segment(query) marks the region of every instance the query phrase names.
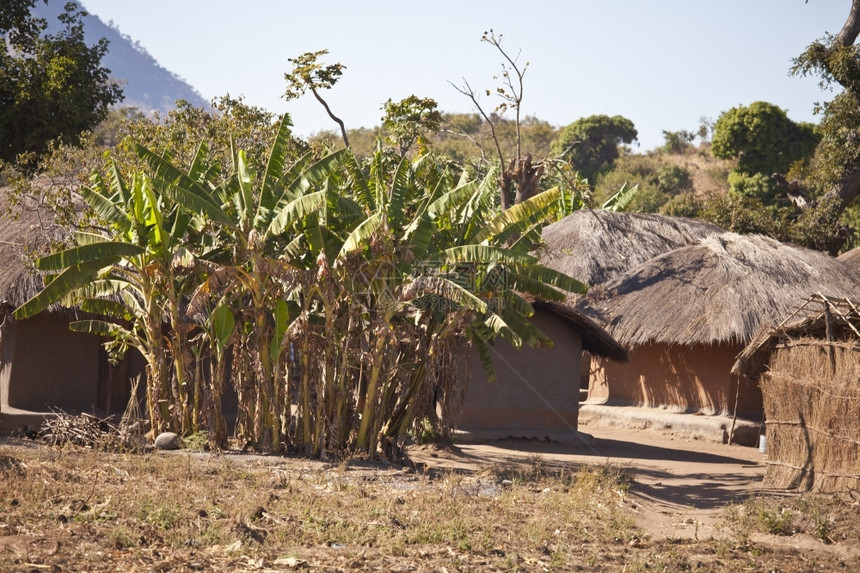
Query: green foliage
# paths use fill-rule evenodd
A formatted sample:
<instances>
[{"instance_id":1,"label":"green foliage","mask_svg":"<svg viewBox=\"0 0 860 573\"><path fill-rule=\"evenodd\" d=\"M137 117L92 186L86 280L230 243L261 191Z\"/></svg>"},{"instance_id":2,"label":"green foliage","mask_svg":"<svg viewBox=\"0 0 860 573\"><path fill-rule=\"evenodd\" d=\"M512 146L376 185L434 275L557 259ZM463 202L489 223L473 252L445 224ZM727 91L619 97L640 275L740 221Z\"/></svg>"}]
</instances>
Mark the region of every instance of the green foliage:
<instances>
[{"instance_id":1,"label":"green foliage","mask_svg":"<svg viewBox=\"0 0 860 573\"><path fill-rule=\"evenodd\" d=\"M49 142L60 138L67 142L78 143L81 132L94 128L107 114L108 107L122 99L122 89L109 81L109 71L101 66L101 61L108 48L108 42L103 38L90 48L85 44L82 17L87 13L77 10L77 4L69 3L59 18L65 28L57 34L41 35L47 25L43 20L32 18L29 12L36 0L7 0L0 9L0 160L11 163L18 160L19 166L32 170L38 162L38 156L46 152Z\"/></svg>"},{"instance_id":2,"label":"green foliage","mask_svg":"<svg viewBox=\"0 0 860 573\"><path fill-rule=\"evenodd\" d=\"M848 92L842 92L824 106L824 111L819 127L821 141L816 150L809 169L800 173L806 182L822 192L827 191L840 180L844 173L855 165L860 157L860 144L856 135L860 127L860 109L854 96Z\"/></svg>"},{"instance_id":3,"label":"green foliage","mask_svg":"<svg viewBox=\"0 0 860 573\"><path fill-rule=\"evenodd\" d=\"M823 39L813 42L794 62L791 73L798 76L820 75L822 89L832 89L834 83L846 89L836 95L833 100L820 105L816 111L823 113L819 131L822 141L816 151L810 176L821 187L826 188L836 183L844 172L852 167L860 156L860 144L857 140L856 132L860 126L860 109L857 104L860 87L860 47L853 45L843 46L832 35L826 35Z\"/></svg>"},{"instance_id":4,"label":"green foliage","mask_svg":"<svg viewBox=\"0 0 860 573\"><path fill-rule=\"evenodd\" d=\"M683 130L674 132L663 130L664 140L665 142L662 148L666 153L675 154L682 154L689 150L692 146L692 142L698 134Z\"/></svg>"},{"instance_id":5,"label":"green foliage","mask_svg":"<svg viewBox=\"0 0 860 573\"><path fill-rule=\"evenodd\" d=\"M757 514L757 520L762 530L770 534L783 536L792 535L795 531L794 521L796 516L792 511L785 508L777 511L767 507L760 507Z\"/></svg>"},{"instance_id":6,"label":"green foliage","mask_svg":"<svg viewBox=\"0 0 860 573\"><path fill-rule=\"evenodd\" d=\"M683 192L671 198L661 206L660 212L666 215L677 217L694 218L700 218L703 205L702 201L694 192Z\"/></svg>"},{"instance_id":7,"label":"green foliage","mask_svg":"<svg viewBox=\"0 0 860 573\"><path fill-rule=\"evenodd\" d=\"M618 191L601 204L600 208L608 211L617 212L626 211L640 190L638 184L628 187L625 182Z\"/></svg>"},{"instance_id":8,"label":"green foliage","mask_svg":"<svg viewBox=\"0 0 860 573\"><path fill-rule=\"evenodd\" d=\"M829 89L834 82L846 89L852 94L860 94L860 47L854 44L848 45L841 45L837 37L826 33L825 37L810 44L804 52L794 60L791 73L798 76L818 75L821 79L820 85L822 89Z\"/></svg>"},{"instance_id":9,"label":"green foliage","mask_svg":"<svg viewBox=\"0 0 860 573\"><path fill-rule=\"evenodd\" d=\"M80 194L102 221L97 233L78 233L75 247L38 259L38 269L60 273L42 292L15 311L18 318L30 317L58 300L102 313L104 319L74 322L74 329L113 338L112 345L137 347L148 361L148 410L155 430L171 429L187 435L206 430L217 448L226 444L225 426L220 407L228 360L239 407L235 431L242 441L264 451L281 451L287 446L312 454L356 450L373 455L379 442L391 456L416 419L437 419L433 396L459 396L449 362L468 337L481 349L498 336L514 346L551 344L548 338L528 321L532 309L519 292L555 301L586 288L580 282L542 266L532 254L542 224L556 212L562 194L554 189L540 193L501 213L495 209L497 173L490 170L482 180L453 176L431 155L403 159L381 148L363 165L347 148L315 159L313 152L294 158L289 118L285 115L264 159L252 159L240 148L225 158L202 141L183 166L169 151L159 153L131 140L136 158L123 170L111 159Z\"/></svg>"},{"instance_id":10,"label":"green foliage","mask_svg":"<svg viewBox=\"0 0 860 573\"><path fill-rule=\"evenodd\" d=\"M274 114L261 108L245 104L243 98L233 98L229 94L212 100L212 110L193 106L188 101L180 100L176 102L176 107L163 118L157 114L149 118L131 111L125 121L121 121L117 136L120 140L119 149L114 151L120 165L134 165L136 154L134 148L137 143L159 154L167 154L179 165L188 165L196 155L201 141L207 142L207 154L204 161L225 164L231 163L236 149L245 149L253 169L260 169L264 165L255 162L265 159L270 143L277 133L278 121ZM299 155L307 150L306 144L296 139L292 139L290 144L293 155Z\"/></svg>"},{"instance_id":11,"label":"green foliage","mask_svg":"<svg viewBox=\"0 0 860 573\"><path fill-rule=\"evenodd\" d=\"M736 195L748 197L765 205L772 205L776 203L781 199L783 203L786 199L780 196L781 190L772 177L763 173L759 173L749 174L744 172L732 171L728 177L730 192Z\"/></svg>"},{"instance_id":12,"label":"green foliage","mask_svg":"<svg viewBox=\"0 0 860 573\"><path fill-rule=\"evenodd\" d=\"M28 209L38 205L50 205L55 214L53 232L61 242L70 228L86 228L96 224L89 210L84 210L75 191L78 186L87 183L90 173L103 167L104 144L112 146L111 153L122 175L127 176L143 165L135 150L136 142L159 153L167 153L179 164L190 165L197 155L200 141L208 141L205 160L220 164L231 164L235 148L247 149L251 155L250 160L252 169L261 169L265 166L254 163L266 157L268 147L277 130L274 115L260 108L246 105L242 100L226 96L213 100L211 109L197 108L184 101L177 101L177 107L165 116L146 117L132 108L114 109L93 134L84 131L77 145L53 141L35 165L41 182L30 176L30 172L16 165L4 164L2 172L11 187L8 198L13 210ZM307 143L290 137L289 146L292 157L308 152ZM216 171L208 174L214 178L223 178L224 174Z\"/></svg>"},{"instance_id":13,"label":"green foliage","mask_svg":"<svg viewBox=\"0 0 860 573\"><path fill-rule=\"evenodd\" d=\"M555 155L567 159L580 174L592 181L600 174L610 169L619 155L619 145L632 143L637 138L637 132L632 122L621 116L594 115L578 120L562 129L552 144L552 149Z\"/></svg>"},{"instance_id":14,"label":"green foliage","mask_svg":"<svg viewBox=\"0 0 860 573\"><path fill-rule=\"evenodd\" d=\"M293 64L293 71L285 75L287 86L284 96L287 100L297 99L309 91L315 91L323 89L331 89L341 77L346 67L339 63L325 65L318 61L323 56L329 54L327 49L314 52L306 52L294 58L288 58L289 62Z\"/></svg>"},{"instance_id":15,"label":"green foliage","mask_svg":"<svg viewBox=\"0 0 860 573\"><path fill-rule=\"evenodd\" d=\"M836 255L851 236L851 229L847 226L843 216L843 209L834 201L825 202L813 209L802 210L792 204L784 204L780 206L768 206L749 196L740 194L731 193L727 195L711 195L702 203L701 217L731 231L739 233L754 233L768 235L780 241L799 245Z\"/></svg>"},{"instance_id":16,"label":"green foliage","mask_svg":"<svg viewBox=\"0 0 860 573\"><path fill-rule=\"evenodd\" d=\"M703 206L702 217L706 220L710 221L727 230L742 234L751 233L769 235L779 239L778 234L781 224L778 211L773 208L764 206L761 202L747 196L736 194L734 195L714 195L707 197Z\"/></svg>"},{"instance_id":17,"label":"green foliage","mask_svg":"<svg viewBox=\"0 0 860 573\"><path fill-rule=\"evenodd\" d=\"M383 105L384 115L382 119L382 124L387 139L392 145L396 145L401 156L405 155L416 141L423 137L425 133L437 131L442 121L442 115L437 109L438 105L435 100L428 98L419 98L415 95L411 95L398 102L394 102L390 99Z\"/></svg>"},{"instance_id":18,"label":"green foliage","mask_svg":"<svg viewBox=\"0 0 860 573\"><path fill-rule=\"evenodd\" d=\"M820 138L811 124L793 122L788 118L784 110L766 102L759 101L746 106L740 106L723 113L715 122L712 152L717 158L738 158L737 172L748 174L763 173L769 175L773 173L786 173L795 162L810 159Z\"/></svg>"},{"instance_id":19,"label":"green foliage","mask_svg":"<svg viewBox=\"0 0 860 573\"><path fill-rule=\"evenodd\" d=\"M41 19L34 17L31 11L37 0L8 0L0 6L0 30L4 37L8 36L9 41L14 45L31 49L40 34L45 28L45 22Z\"/></svg>"},{"instance_id":20,"label":"green foliage","mask_svg":"<svg viewBox=\"0 0 860 573\"><path fill-rule=\"evenodd\" d=\"M637 188L636 193L630 197L623 210L639 212L658 212L669 200L678 195L693 190L692 177L687 167L671 163L660 154L653 155L625 155L616 162L615 168L606 172L599 178L595 187L595 199L601 202L618 193L621 188Z\"/></svg>"},{"instance_id":21,"label":"green foliage","mask_svg":"<svg viewBox=\"0 0 860 573\"><path fill-rule=\"evenodd\" d=\"M339 125L344 145L348 148L350 144L343 121L333 113L329 105L321 95L319 91L331 89L341 77L346 66L339 63L325 65L318 60L328 53L327 49L314 52L307 52L295 58L289 58L288 61L293 64L293 71L284 75L287 85L284 96L287 101L299 98L309 90L325 109L331 119Z\"/></svg>"},{"instance_id":22,"label":"green foliage","mask_svg":"<svg viewBox=\"0 0 860 573\"><path fill-rule=\"evenodd\" d=\"M112 148L117 146L122 139L125 126L133 122L142 122L146 120L146 115L135 107L121 107L110 109L107 114L104 120L95 127L92 131L96 145L105 148Z\"/></svg>"},{"instance_id":23,"label":"green foliage","mask_svg":"<svg viewBox=\"0 0 860 573\"><path fill-rule=\"evenodd\" d=\"M659 167L656 173L656 183L658 188L663 192L672 195L676 195L682 192L691 190L693 185L691 174L687 168L676 165L667 164Z\"/></svg>"}]
</instances>

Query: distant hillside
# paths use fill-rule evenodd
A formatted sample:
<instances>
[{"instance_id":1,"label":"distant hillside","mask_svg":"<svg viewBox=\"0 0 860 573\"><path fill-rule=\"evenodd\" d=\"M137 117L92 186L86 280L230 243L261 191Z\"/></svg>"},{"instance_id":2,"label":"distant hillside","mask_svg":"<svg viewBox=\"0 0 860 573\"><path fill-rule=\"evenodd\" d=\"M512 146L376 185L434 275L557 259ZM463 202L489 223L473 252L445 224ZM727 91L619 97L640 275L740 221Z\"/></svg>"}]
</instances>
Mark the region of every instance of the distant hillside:
<instances>
[{"instance_id":1,"label":"distant hillside","mask_svg":"<svg viewBox=\"0 0 860 573\"><path fill-rule=\"evenodd\" d=\"M133 106L147 113L155 111L164 113L174 108L176 100L183 99L199 107L209 107L208 103L194 88L181 78L163 67L138 43L103 22L95 15L88 15L84 20L85 37L88 44L93 45L101 38L109 39L109 52L102 61L102 65L111 70L111 76L120 82L126 99L119 106ZM57 19L67 0L50 0L47 6L40 1L36 3L35 13L48 22L49 32L55 33L61 25Z\"/></svg>"}]
</instances>

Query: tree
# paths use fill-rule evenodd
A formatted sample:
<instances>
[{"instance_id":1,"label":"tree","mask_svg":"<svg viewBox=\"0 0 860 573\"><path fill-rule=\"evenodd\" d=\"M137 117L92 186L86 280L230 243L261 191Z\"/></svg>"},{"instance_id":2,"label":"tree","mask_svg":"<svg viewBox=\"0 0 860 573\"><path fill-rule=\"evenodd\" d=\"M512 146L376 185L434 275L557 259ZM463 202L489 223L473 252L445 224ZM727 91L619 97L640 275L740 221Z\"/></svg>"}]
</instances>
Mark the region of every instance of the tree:
<instances>
[{"instance_id":1,"label":"tree","mask_svg":"<svg viewBox=\"0 0 860 573\"><path fill-rule=\"evenodd\" d=\"M292 72L285 74L287 86L284 96L286 100L297 99L309 90L325 109L331 119L339 125L343 140L346 147L350 147L344 122L333 113L329 105L321 95L320 90L332 88L342 75L345 66L339 63L324 65L317 60L328 53L327 49L314 52L307 52L295 58L288 59L294 66Z\"/></svg>"},{"instance_id":2,"label":"tree","mask_svg":"<svg viewBox=\"0 0 860 573\"><path fill-rule=\"evenodd\" d=\"M545 168L541 161L533 163L531 154L523 154L521 132L521 115L524 87L523 79L530 63L518 64L519 55L511 56L502 45L502 34L496 35L492 29L483 34L481 41L489 43L497 49L504 59L500 76L502 85L496 88L495 94L503 100L492 112L488 112L480 103L478 94L464 78L462 87L451 84L456 90L470 99L478 112L490 128L492 140L500 166L500 204L504 211L512 205L523 201L537 193L539 184ZM515 113L515 151L508 161L503 150L497 128L501 121L501 114L512 108ZM492 90L486 90L485 95L490 96Z\"/></svg>"},{"instance_id":3,"label":"tree","mask_svg":"<svg viewBox=\"0 0 860 573\"><path fill-rule=\"evenodd\" d=\"M555 154L564 158L583 176L593 182L598 175L610 169L619 155L619 145L630 144L636 139L638 134L632 121L619 115L611 117L604 115L593 115L576 121L561 130L552 147Z\"/></svg>"},{"instance_id":4,"label":"tree","mask_svg":"<svg viewBox=\"0 0 860 573\"><path fill-rule=\"evenodd\" d=\"M787 173L794 162L810 158L819 140L813 125L806 123L796 123L789 119L784 110L770 103L758 101L746 106L735 107L720 115L715 124L711 151L716 157L726 159L738 158L737 171L749 175L760 174Z\"/></svg>"},{"instance_id":5,"label":"tree","mask_svg":"<svg viewBox=\"0 0 860 573\"><path fill-rule=\"evenodd\" d=\"M826 211L835 208L841 212L860 194L860 142L855 135L860 127L860 49L855 45L860 29L860 0L852 0L850 11L841 31L835 36L829 35L809 45L802 55L795 59L791 72L796 75L804 76L815 74L821 76L821 88L831 88L834 83L845 89L831 101L825 103L815 110L823 113L821 128L822 140L813 162L814 176L818 184L827 191L815 202L824 206Z\"/></svg>"},{"instance_id":6,"label":"tree","mask_svg":"<svg viewBox=\"0 0 860 573\"><path fill-rule=\"evenodd\" d=\"M82 132L93 128L106 117L109 106L123 99L121 89L109 79L110 70L101 66L101 61L108 49L108 42L103 38L90 48L85 44L82 18L86 13L78 10L75 2L68 3L59 18L66 28L57 34L43 35L47 22L30 16L30 10L37 0L7 0L0 9L0 127L0 161L15 162L20 154L33 154L23 160L26 166L34 167L38 155L44 153L50 141L60 138L74 144Z\"/></svg>"},{"instance_id":7,"label":"tree","mask_svg":"<svg viewBox=\"0 0 860 573\"><path fill-rule=\"evenodd\" d=\"M442 115L437 109L438 103L430 98L419 98L413 94L398 102L393 102L390 98L383 106L385 114L382 120L382 125L390 142L398 147L400 157L405 156L413 144L422 138L425 133L437 131L442 121Z\"/></svg>"},{"instance_id":8,"label":"tree","mask_svg":"<svg viewBox=\"0 0 860 573\"><path fill-rule=\"evenodd\" d=\"M697 134L686 130L681 130L676 132L663 130L663 134L665 142L661 149L670 154L683 154L690 149Z\"/></svg>"}]
</instances>

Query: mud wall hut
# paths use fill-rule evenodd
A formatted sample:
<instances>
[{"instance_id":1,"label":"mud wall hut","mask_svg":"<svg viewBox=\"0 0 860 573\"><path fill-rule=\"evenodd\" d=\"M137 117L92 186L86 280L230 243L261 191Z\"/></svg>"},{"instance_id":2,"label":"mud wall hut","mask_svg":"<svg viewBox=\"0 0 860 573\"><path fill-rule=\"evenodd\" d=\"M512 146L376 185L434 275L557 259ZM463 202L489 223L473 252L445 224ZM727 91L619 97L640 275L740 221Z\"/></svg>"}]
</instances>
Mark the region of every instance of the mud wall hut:
<instances>
[{"instance_id":1,"label":"mud wall hut","mask_svg":"<svg viewBox=\"0 0 860 573\"><path fill-rule=\"evenodd\" d=\"M122 412L128 402L130 391L129 379L143 372L144 364L139 354L130 353L128 359L115 366L111 365L98 337L71 332L68 326L70 321L76 319L75 311L55 307L32 318L19 321L13 318L12 311L43 288L43 278L32 269L30 253L58 237L49 212L37 209L19 209L20 216L14 218L8 206L5 189L0 191L0 432L18 431L24 427L38 428L44 418L58 409L69 413L94 412L101 414Z\"/></svg>"},{"instance_id":2,"label":"mud wall hut","mask_svg":"<svg viewBox=\"0 0 860 573\"><path fill-rule=\"evenodd\" d=\"M559 303L540 301L533 301L533 324L553 341L552 348L514 348L504 341L498 340L491 347L496 379L490 383L475 351L470 354L471 366L463 403L455 427L464 437L493 438L517 437L563 439L569 438L577 432L579 400L579 377L583 349L611 361L622 361L627 358L624 349L593 321L573 308Z\"/></svg>"},{"instance_id":3,"label":"mud wall hut","mask_svg":"<svg viewBox=\"0 0 860 573\"><path fill-rule=\"evenodd\" d=\"M542 264L580 280L593 288L614 279L631 269L653 258L683 247L697 244L703 238L725 232L722 228L707 222L684 218L647 213L634 213L584 209L576 212L544 228L542 232L545 248L539 253ZM583 369L580 375L582 393L587 396L591 374L591 357L586 350L582 361ZM571 297L570 304L576 305L579 297Z\"/></svg>"},{"instance_id":4,"label":"mud wall hut","mask_svg":"<svg viewBox=\"0 0 860 573\"><path fill-rule=\"evenodd\" d=\"M860 486L860 346L860 315L856 304L848 299L836 299L815 295L782 324L763 329L738 358L735 370L750 376L760 376L764 402L767 466L763 486L771 488L828 491L857 490Z\"/></svg>"},{"instance_id":5,"label":"mud wall hut","mask_svg":"<svg viewBox=\"0 0 860 573\"><path fill-rule=\"evenodd\" d=\"M698 244L684 247L651 259L593 290L578 308L604 325L609 333L629 350L629 362L621 365L596 357L592 362L588 402L658 407L676 411L747 416L757 420L761 416L762 396L756 380L730 372L737 356L762 325L774 323L788 315L813 293L818 292L833 296L853 295L859 291L857 281L845 266L825 254L784 244L765 237L725 233L702 238Z\"/></svg>"}]
</instances>

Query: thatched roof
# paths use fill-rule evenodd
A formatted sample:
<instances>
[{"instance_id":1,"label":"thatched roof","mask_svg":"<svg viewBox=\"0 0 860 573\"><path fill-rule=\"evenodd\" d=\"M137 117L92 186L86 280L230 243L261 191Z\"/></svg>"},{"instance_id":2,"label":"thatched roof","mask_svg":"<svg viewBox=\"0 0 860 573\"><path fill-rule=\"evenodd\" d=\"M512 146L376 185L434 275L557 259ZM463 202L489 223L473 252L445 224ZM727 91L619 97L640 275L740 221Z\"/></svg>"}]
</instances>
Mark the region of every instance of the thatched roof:
<instances>
[{"instance_id":1,"label":"thatched roof","mask_svg":"<svg viewBox=\"0 0 860 573\"><path fill-rule=\"evenodd\" d=\"M583 349L594 355L605 357L621 362L627 362L627 352L607 331L593 320L572 306L552 301L534 300L531 305L536 309L544 309L561 317L571 324L571 326L581 333Z\"/></svg>"},{"instance_id":2,"label":"thatched roof","mask_svg":"<svg viewBox=\"0 0 860 573\"><path fill-rule=\"evenodd\" d=\"M547 247L540 255L542 264L573 277L589 285L601 284L617 277L623 273L657 256L688 245L697 244L700 239L725 231L715 225L690 219L643 213L619 213L601 210L580 210L544 228L542 234Z\"/></svg>"},{"instance_id":3,"label":"thatched roof","mask_svg":"<svg viewBox=\"0 0 860 573\"><path fill-rule=\"evenodd\" d=\"M20 213L16 219L9 205L7 198L9 187L0 188L0 316L16 308L41 291L44 285L41 275L33 269L30 253L50 242L53 217L46 209L15 209L15 213Z\"/></svg>"},{"instance_id":4,"label":"thatched roof","mask_svg":"<svg viewBox=\"0 0 860 573\"><path fill-rule=\"evenodd\" d=\"M781 345L790 345L795 339L812 338L836 343L847 340L854 346L860 345L860 311L857 304L848 298L834 298L815 293L780 324L770 324L760 329L753 339L739 355L732 369L734 373L743 374L749 377L756 377L763 372L769 360L771 352Z\"/></svg>"},{"instance_id":5,"label":"thatched roof","mask_svg":"<svg viewBox=\"0 0 860 573\"><path fill-rule=\"evenodd\" d=\"M857 247L838 256L837 260L849 267L857 274L860 275L860 247Z\"/></svg>"},{"instance_id":6,"label":"thatched roof","mask_svg":"<svg viewBox=\"0 0 860 573\"><path fill-rule=\"evenodd\" d=\"M847 267L825 254L789 245L761 236L741 236L731 232L704 238L696 245L684 247L651 259L591 292L580 304L580 308L606 326L609 333L629 349L650 342L686 345L728 342L747 345L761 325L776 323L789 315L812 294L816 292L835 297L860 297L860 285Z\"/></svg>"}]
</instances>

